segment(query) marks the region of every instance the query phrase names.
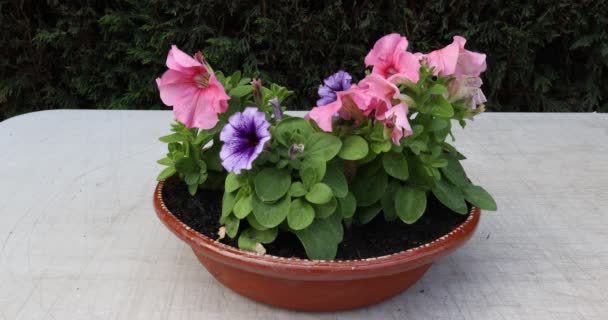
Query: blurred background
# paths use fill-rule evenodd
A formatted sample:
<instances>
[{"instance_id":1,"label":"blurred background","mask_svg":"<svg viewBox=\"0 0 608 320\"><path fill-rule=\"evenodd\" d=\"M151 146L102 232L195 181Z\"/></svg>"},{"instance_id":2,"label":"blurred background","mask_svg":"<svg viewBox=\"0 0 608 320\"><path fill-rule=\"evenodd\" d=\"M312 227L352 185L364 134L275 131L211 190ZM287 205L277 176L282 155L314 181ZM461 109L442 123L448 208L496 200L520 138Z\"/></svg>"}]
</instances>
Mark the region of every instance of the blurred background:
<instances>
[{"instance_id":1,"label":"blurred background","mask_svg":"<svg viewBox=\"0 0 608 320\"><path fill-rule=\"evenodd\" d=\"M379 37L390 32L405 34L410 42L409 51L424 52L450 44L453 35L464 35L468 40L466 48L488 54L488 69L483 78L490 111L575 112L608 112L608 1L523 0L519 1L478 0L426 1L315 1L149 0L99 1L0 0L0 121L12 116L38 110L65 108L110 109L165 109L158 96L155 80L165 69L165 57L172 43L190 54L201 49L215 69L230 73L241 68L247 76L256 76L287 86L297 93L288 103L289 109L306 110L315 105L316 90L322 79L341 68L359 78L364 74L363 58Z\"/></svg>"}]
</instances>

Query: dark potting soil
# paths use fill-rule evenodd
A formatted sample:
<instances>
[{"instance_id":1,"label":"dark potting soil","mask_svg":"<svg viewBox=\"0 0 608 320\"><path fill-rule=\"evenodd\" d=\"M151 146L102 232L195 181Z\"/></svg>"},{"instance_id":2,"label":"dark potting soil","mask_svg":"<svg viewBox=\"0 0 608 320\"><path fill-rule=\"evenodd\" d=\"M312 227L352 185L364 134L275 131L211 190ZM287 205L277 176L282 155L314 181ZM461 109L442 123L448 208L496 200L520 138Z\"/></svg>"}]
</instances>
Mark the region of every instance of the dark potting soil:
<instances>
[{"instance_id":1,"label":"dark potting soil","mask_svg":"<svg viewBox=\"0 0 608 320\"><path fill-rule=\"evenodd\" d=\"M408 225L398 220L390 222L385 221L380 213L376 218L366 225L358 225L354 224L344 230L344 238L339 246L336 259L340 260L361 259L386 255L402 251L428 243L448 233L455 227L466 220L467 216L452 212L432 196L427 201L427 211L416 223ZM212 239L217 239L217 232L220 227L219 221L222 203L222 191L199 190L194 197L189 194L186 185L178 179L174 177L167 180L163 188L163 199L167 207L178 219L195 230ZM277 239L269 244L264 244L268 254L284 257L291 257L306 258L305 251L296 236L289 232L279 232ZM220 242L237 247L237 240L227 237ZM241 221L240 231L244 229L246 221Z\"/></svg>"}]
</instances>

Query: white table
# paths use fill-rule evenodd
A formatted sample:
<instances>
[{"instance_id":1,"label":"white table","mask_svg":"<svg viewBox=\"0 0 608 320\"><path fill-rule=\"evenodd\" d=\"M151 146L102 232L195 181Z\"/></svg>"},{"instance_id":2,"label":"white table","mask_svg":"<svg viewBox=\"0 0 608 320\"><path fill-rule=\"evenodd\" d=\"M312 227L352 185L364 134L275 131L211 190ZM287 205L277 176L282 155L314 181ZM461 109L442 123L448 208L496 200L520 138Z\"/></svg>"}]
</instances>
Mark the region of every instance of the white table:
<instances>
[{"instance_id":1,"label":"white table","mask_svg":"<svg viewBox=\"0 0 608 320\"><path fill-rule=\"evenodd\" d=\"M161 167L154 162L165 154L165 146L156 138L167 133L172 116L168 111L112 111L58 110L26 114L0 122L0 319L265 319L598 319L608 319L608 114L548 114L489 113L478 117L465 131L457 130L457 147L470 158L463 163L473 179L494 194L499 206L499 212L484 214L477 232L464 248L437 263L422 280L404 294L376 306L348 312L318 314L296 313L265 306L243 298L218 284L203 268L187 246L168 231L154 215L151 199L156 175Z\"/></svg>"}]
</instances>

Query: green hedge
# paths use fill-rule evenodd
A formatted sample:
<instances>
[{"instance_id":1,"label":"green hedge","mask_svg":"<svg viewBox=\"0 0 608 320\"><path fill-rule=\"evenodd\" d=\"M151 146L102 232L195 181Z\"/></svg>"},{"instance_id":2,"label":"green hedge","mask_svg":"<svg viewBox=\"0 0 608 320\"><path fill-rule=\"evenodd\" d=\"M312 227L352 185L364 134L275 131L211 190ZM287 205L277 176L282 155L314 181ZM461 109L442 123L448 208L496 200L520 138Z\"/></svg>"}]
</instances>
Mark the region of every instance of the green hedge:
<instances>
[{"instance_id":1,"label":"green hedge","mask_svg":"<svg viewBox=\"0 0 608 320\"><path fill-rule=\"evenodd\" d=\"M215 68L229 72L242 67L246 72L287 85L299 93L290 103L292 109L309 109L316 99L316 87L324 77L342 67L356 75L363 74L363 58L376 39L389 32L398 32L408 36L411 50L424 51L449 44L453 35L460 34L468 38L469 48L488 53L489 69L484 78L489 110L502 111L607 111L608 43L608 1L581 0L475 1L323 1L139 0L116 1L0 0L0 43L2 50L0 61L0 120L18 114L36 110L58 108L162 109L154 79L164 71L164 60L171 43L189 52L202 49Z\"/></svg>"}]
</instances>

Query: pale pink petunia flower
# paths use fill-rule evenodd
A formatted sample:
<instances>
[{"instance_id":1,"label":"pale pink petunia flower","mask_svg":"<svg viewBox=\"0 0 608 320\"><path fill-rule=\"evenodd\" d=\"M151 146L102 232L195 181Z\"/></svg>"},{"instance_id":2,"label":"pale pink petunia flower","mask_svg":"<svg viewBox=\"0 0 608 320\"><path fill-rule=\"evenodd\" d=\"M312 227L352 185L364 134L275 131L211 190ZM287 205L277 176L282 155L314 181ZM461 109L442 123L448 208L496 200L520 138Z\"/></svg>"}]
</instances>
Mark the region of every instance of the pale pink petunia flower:
<instances>
[{"instance_id":1,"label":"pale pink petunia flower","mask_svg":"<svg viewBox=\"0 0 608 320\"><path fill-rule=\"evenodd\" d=\"M434 71L435 74L447 76L451 75L460 76L464 75L469 76L478 76L486 70L485 54L475 52L467 50L464 47L466 39L460 36L453 36L453 42L444 48L436 50L424 55L416 54L419 58L426 60L429 66L435 68Z\"/></svg>"},{"instance_id":2,"label":"pale pink petunia flower","mask_svg":"<svg viewBox=\"0 0 608 320\"><path fill-rule=\"evenodd\" d=\"M416 83L419 79L419 72L420 64L419 60L413 53L406 51L408 44L407 39L396 33L385 36L378 40L365 58L365 62L366 66L373 65L372 72L380 75L393 83L400 83L406 81L410 81Z\"/></svg>"},{"instance_id":3,"label":"pale pink petunia flower","mask_svg":"<svg viewBox=\"0 0 608 320\"><path fill-rule=\"evenodd\" d=\"M161 77L156 79L162 102L172 107L175 118L189 128L211 129L218 123L218 114L226 111L228 107L227 101L231 98L226 94L224 87L219 82L208 65L199 53L193 57L188 55L173 45L168 55L166 64L169 69Z\"/></svg>"},{"instance_id":4,"label":"pale pink petunia flower","mask_svg":"<svg viewBox=\"0 0 608 320\"><path fill-rule=\"evenodd\" d=\"M459 75L450 81L448 88L448 98L450 102L460 100L464 100L464 101L470 109L476 109L480 105L486 102L486 98L481 89L483 83L480 77L474 76Z\"/></svg>"},{"instance_id":5,"label":"pale pink petunia flower","mask_svg":"<svg viewBox=\"0 0 608 320\"><path fill-rule=\"evenodd\" d=\"M454 36L454 43L458 44L459 51L459 55L454 74L457 76L462 76L460 75L479 77L480 74L485 71L487 67L486 62L486 55L484 54L471 51L464 49L464 46L466 42L465 38L458 36Z\"/></svg>"}]
</instances>

